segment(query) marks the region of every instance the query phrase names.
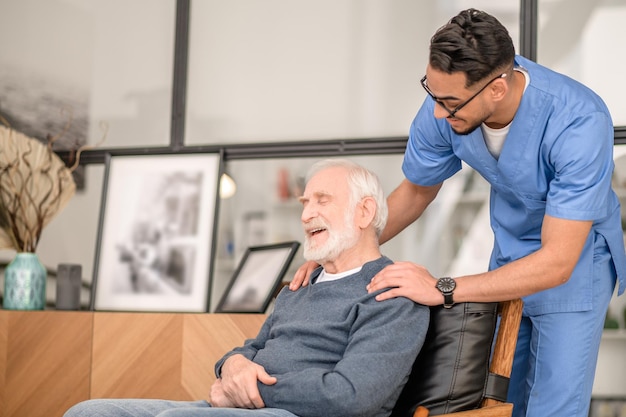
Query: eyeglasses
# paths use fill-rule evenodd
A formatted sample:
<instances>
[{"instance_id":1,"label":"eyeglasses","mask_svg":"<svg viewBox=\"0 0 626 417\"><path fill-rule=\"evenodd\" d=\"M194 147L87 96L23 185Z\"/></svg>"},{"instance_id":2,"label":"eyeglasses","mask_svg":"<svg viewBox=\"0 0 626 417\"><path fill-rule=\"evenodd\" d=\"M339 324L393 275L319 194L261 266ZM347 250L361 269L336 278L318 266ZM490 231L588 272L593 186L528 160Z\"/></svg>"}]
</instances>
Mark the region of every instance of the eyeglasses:
<instances>
[{"instance_id":1,"label":"eyeglasses","mask_svg":"<svg viewBox=\"0 0 626 417\"><path fill-rule=\"evenodd\" d=\"M448 109L442 101L436 97L433 93L429 88L427 84L427 80L426 75L422 78L420 82L422 86L428 95L438 104L449 113L450 117L454 117L455 114L469 103L475 98L493 82L501 78L505 78L507 73L503 73L492 79L487 83L479 90L468 99L464 102L459 105L453 110Z\"/></svg>"}]
</instances>

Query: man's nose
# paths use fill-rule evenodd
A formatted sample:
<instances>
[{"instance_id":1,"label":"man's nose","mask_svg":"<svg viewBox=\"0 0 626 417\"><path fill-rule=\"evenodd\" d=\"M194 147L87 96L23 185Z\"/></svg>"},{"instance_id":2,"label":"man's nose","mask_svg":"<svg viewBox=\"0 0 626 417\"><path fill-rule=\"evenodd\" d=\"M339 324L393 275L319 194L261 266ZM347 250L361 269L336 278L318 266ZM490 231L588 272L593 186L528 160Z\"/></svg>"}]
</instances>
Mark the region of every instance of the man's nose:
<instances>
[{"instance_id":1,"label":"man's nose","mask_svg":"<svg viewBox=\"0 0 626 417\"><path fill-rule=\"evenodd\" d=\"M433 114L436 119L441 119L446 118L450 116L450 113L439 104L437 102L434 107Z\"/></svg>"},{"instance_id":2,"label":"man's nose","mask_svg":"<svg viewBox=\"0 0 626 417\"><path fill-rule=\"evenodd\" d=\"M311 204L306 204L308 205L304 206L302 211L301 218L302 222L305 223L309 221L316 216L317 212Z\"/></svg>"}]
</instances>

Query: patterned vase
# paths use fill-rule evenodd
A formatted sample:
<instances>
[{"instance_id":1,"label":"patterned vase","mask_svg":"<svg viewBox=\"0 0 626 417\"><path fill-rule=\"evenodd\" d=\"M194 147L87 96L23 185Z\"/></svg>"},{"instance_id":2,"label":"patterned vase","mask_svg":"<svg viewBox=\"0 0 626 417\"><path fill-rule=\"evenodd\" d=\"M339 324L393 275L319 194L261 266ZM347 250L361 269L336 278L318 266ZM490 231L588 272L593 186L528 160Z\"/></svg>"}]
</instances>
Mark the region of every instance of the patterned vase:
<instances>
[{"instance_id":1,"label":"patterned vase","mask_svg":"<svg viewBox=\"0 0 626 417\"><path fill-rule=\"evenodd\" d=\"M47 275L46 270L35 253L19 252L6 268L4 272L5 276L3 306L5 309L18 310L43 310L46 303L46 287Z\"/></svg>"}]
</instances>

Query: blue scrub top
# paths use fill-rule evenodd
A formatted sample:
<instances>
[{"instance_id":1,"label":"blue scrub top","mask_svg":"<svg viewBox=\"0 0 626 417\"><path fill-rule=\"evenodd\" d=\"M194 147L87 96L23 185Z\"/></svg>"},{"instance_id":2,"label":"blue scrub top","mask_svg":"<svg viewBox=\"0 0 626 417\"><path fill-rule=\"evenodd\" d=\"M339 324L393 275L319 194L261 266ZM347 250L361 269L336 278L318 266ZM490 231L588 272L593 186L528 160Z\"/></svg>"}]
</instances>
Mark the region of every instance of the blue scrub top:
<instances>
[{"instance_id":1,"label":"blue scrub top","mask_svg":"<svg viewBox=\"0 0 626 417\"><path fill-rule=\"evenodd\" d=\"M489 268L494 269L538 250L541 245L541 229L544 215L573 220L593 220L593 226L586 242L580 259L570 279L566 284L525 297L525 310L527 314L588 310L592 308L593 280L615 278L594 276L594 262L612 262L619 278L619 294L625 289L626 261L619 200L612 189L614 130L609 112L603 101L586 86L519 56L515 64L526 69L530 75L530 83L525 91L498 161L488 152L481 128L468 135L456 135L445 119L436 119L433 115L435 102L428 96L412 122L403 164L403 172L409 181L424 186L438 184L461 170L461 161L465 161L491 184L490 205L491 225L495 239Z\"/></svg>"}]
</instances>

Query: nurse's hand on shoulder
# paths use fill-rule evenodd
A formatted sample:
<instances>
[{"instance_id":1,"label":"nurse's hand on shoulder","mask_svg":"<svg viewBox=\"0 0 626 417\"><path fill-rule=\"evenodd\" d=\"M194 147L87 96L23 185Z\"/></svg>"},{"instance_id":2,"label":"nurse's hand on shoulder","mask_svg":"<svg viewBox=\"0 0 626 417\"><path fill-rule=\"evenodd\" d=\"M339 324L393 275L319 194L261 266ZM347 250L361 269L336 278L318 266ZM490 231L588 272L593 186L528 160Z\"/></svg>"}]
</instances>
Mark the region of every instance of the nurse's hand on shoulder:
<instances>
[{"instance_id":1,"label":"nurse's hand on shoulder","mask_svg":"<svg viewBox=\"0 0 626 417\"><path fill-rule=\"evenodd\" d=\"M443 302L441 292L435 288L437 279L432 276L425 267L409 262L398 262L387 266L372 278L371 282L367 287L368 292L370 293L387 288L389 289L376 296L377 301L381 301L397 297L405 297L422 304L430 306L439 305Z\"/></svg>"},{"instance_id":2,"label":"nurse's hand on shoulder","mask_svg":"<svg viewBox=\"0 0 626 417\"><path fill-rule=\"evenodd\" d=\"M301 265L298 269L289 285L290 290L294 291L300 288L300 287L307 286L309 282L309 278L312 272L320 265L313 261L308 261Z\"/></svg>"}]
</instances>

